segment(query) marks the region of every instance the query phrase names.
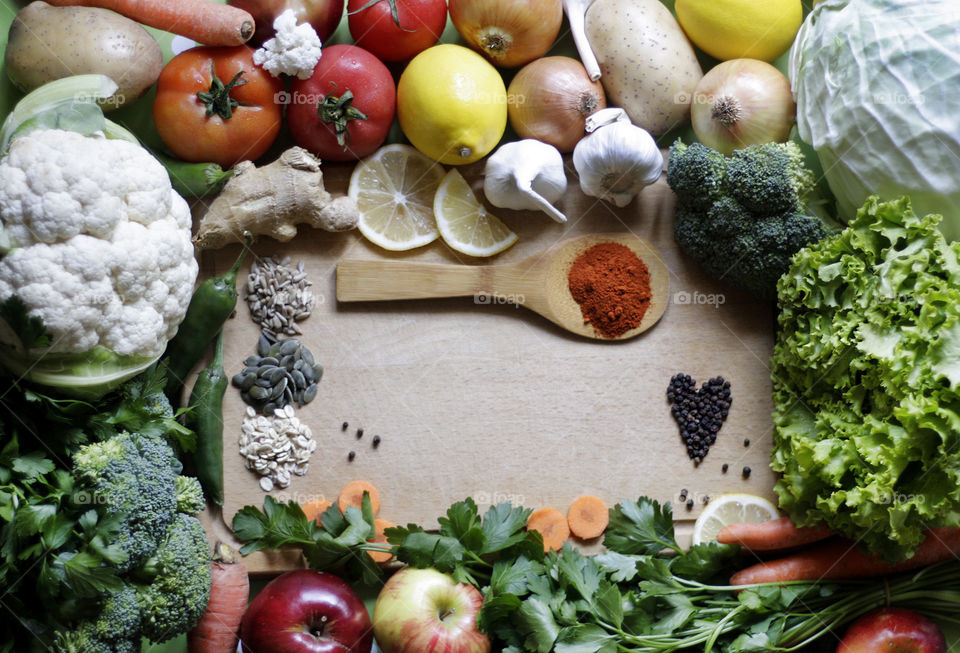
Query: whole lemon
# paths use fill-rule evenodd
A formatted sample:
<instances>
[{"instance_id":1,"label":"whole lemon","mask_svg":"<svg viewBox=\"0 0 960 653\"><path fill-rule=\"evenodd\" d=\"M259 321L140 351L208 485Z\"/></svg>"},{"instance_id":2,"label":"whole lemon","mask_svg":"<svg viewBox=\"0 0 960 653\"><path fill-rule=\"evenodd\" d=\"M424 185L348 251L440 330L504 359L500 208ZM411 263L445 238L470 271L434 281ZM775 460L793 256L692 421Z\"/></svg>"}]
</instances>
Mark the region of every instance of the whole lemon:
<instances>
[{"instance_id":1,"label":"whole lemon","mask_svg":"<svg viewBox=\"0 0 960 653\"><path fill-rule=\"evenodd\" d=\"M507 122L507 102L505 85L498 71L479 54L465 47L453 44L443 44L428 48L412 59L400 77L397 92L397 113L400 126L412 145L425 155L444 164L456 165L470 163L480 159L492 150L503 135Z\"/></svg>"},{"instance_id":2,"label":"whole lemon","mask_svg":"<svg viewBox=\"0 0 960 653\"><path fill-rule=\"evenodd\" d=\"M801 25L803 16L801 0L676 0L675 7L679 23L694 44L709 55L722 60L748 58L771 61L783 54L791 45Z\"/></svg>"}]
</instances>

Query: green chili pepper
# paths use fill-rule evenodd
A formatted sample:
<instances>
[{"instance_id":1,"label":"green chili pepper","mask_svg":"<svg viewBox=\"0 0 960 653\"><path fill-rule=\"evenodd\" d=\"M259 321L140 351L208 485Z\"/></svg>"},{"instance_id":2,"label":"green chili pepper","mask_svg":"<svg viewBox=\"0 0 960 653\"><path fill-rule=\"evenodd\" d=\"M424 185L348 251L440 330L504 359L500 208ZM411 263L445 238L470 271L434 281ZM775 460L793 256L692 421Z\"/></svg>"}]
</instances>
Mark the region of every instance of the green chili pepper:
<instances>
[{"instance_id":1,"label":"green chili pepper","mask_svg":"<svg viewBox=\"0 0 960 653\"><path fill-rule=\"evenodd\" d=\"M165 354L168 364L166 394L175 408L179 406L184 382L213 339L221 330L224 323L234 311L238 295L236 285L239 268L249 249L251 238L250 234L246 233L246 243L232 268L222 275L205 280L195 291L176 336L169 342Z\"/></svg>"},{"instance_id":2,"label":"green chili pepper","mask_svg":"<svg viewBox=\"0 0 960 653\"><path fill-rule=\"evenodd\" d=\"M217 505L223 506L224 485L223 474L223 443L222 439L223 429L222 404L228 382L223 366L223 335L221 331L216 338L215 353L214 358L209 367L200 374L192 390L189 401L188 425L195 432L197 437L195 450L192 452L193 468L208 500Z\"/></svg>"}]
</instances>

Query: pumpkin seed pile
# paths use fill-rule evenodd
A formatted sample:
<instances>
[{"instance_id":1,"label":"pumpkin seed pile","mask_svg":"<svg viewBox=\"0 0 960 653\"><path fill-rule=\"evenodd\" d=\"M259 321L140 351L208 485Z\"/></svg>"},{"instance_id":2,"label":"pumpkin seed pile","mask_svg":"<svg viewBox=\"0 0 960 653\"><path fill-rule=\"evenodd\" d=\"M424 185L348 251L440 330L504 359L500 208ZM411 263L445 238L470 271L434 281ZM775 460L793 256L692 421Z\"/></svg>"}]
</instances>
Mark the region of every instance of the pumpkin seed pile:
<instances>
[{"instance_id":1,"label":"pumpkin seed pile","mask_svg":"<svg viewBox=\"0 0 960 653\"><path fill-rule=\"evenodd\" d=\"M296 339L291 338L272 343L265 334L260 336L257 346L257 354L244 360L244 369L232 379L233 384L240 389L243 400L259 412L268 415L291 404L301 407L315 398L323 370L322 366L316 363L311 352Z\"/></svg>"},{"instance_id":2,"label":"pumpkin seed pile","mask_svg":"<svg viewBox=\"0 0 960 653\"><path fill-rule=\"evenodd\" d=\"M303 261L299 262L295 268L290 266L290 259L271 256L257 260L252 264L248 277L245 296L253 321L258 324L271 341L276 341L281 334L291 336L303 333L296 322L308 319L316 303L316 299L310 289L312 283L307 278Z\"/></svg>"}]
</instances>

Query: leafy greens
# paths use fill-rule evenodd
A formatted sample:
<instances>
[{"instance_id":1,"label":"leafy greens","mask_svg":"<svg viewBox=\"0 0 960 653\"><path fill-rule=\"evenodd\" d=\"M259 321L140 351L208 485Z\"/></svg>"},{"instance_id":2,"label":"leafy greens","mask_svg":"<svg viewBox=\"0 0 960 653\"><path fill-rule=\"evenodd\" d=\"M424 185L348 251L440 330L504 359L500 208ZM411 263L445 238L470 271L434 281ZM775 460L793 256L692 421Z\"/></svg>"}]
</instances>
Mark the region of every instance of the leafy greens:
<instances>
[{"instance_id":1,"label":"leafy greens","mask_svg":"<svg viewBox=\"0 0 960 653\"><path fill-rule=\"evenodd\" d=\"M909 556L921 541L924 528L960 525L960 362L960 243L948 244L938 230L940 215L916 216L907 198L883 203L871 197L847 229L799 252L779 284L779 327L772 363L775 433L771 467L783 475L776 488L782 506L799 525L823 524L864 544L872 552L892 561Z\"/></svg>"}]
</instances>

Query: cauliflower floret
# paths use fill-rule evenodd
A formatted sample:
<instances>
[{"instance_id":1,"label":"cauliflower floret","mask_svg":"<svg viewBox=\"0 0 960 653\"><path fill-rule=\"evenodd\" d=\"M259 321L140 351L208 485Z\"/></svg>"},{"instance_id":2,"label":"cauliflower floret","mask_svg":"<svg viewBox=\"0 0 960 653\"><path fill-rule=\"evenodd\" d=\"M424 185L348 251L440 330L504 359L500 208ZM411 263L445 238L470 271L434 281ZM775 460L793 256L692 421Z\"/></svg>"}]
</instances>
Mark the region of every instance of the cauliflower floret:
<instances>
[{"instance_id":1,"label":"cauliflower floret","mask_svg":"<svg viewBox=\"0 0 960 653\"><path fill-rule=\"evenodd\" d=\"M191 239L189 206L172 188L165 168L144 149L128 141L86 136L63 130L41 130L13 140L8 155L0 161L0 217L11 251L0 260L0 303L15 294L24 302L31 316L40 317L51 338L50 352L84 353L99 345L119 355L152 358L159 356L183 319L198 271Z\"/></svg>"},{"instance_id":2,"label":"cauliflower floret","mask_svg":"<svg viewBox=\"0 0 960 653\"><path fill-rule=\"evenodd\" d=\"M64 241L78 234L88 234L106 240L118 225L131 220L145 224L166 218L171 209L171 193L169 180L162 165L142 148L131 142L107 139L101 136L88 137L74 132L58 130L42 130L14 140L7 156L0 165L0 212L11 247L21 247L41 242L50 244Z\"/></svg>"},{"instance_id":3,"label":"cauliflower floret","mask_svg":"<svg viewBox=\"0 0 960 653\"><path fill-rule=\"evenodd\" d=\"M253 58L254 62L276 78L279 74L295 75L300 79L309 79L321 57L321 40L312 26L308 23L297 24L297 19L293 10L287 9L276 17L273 24L276 35L254 52Z\"/></svg>"}]
</instances>

